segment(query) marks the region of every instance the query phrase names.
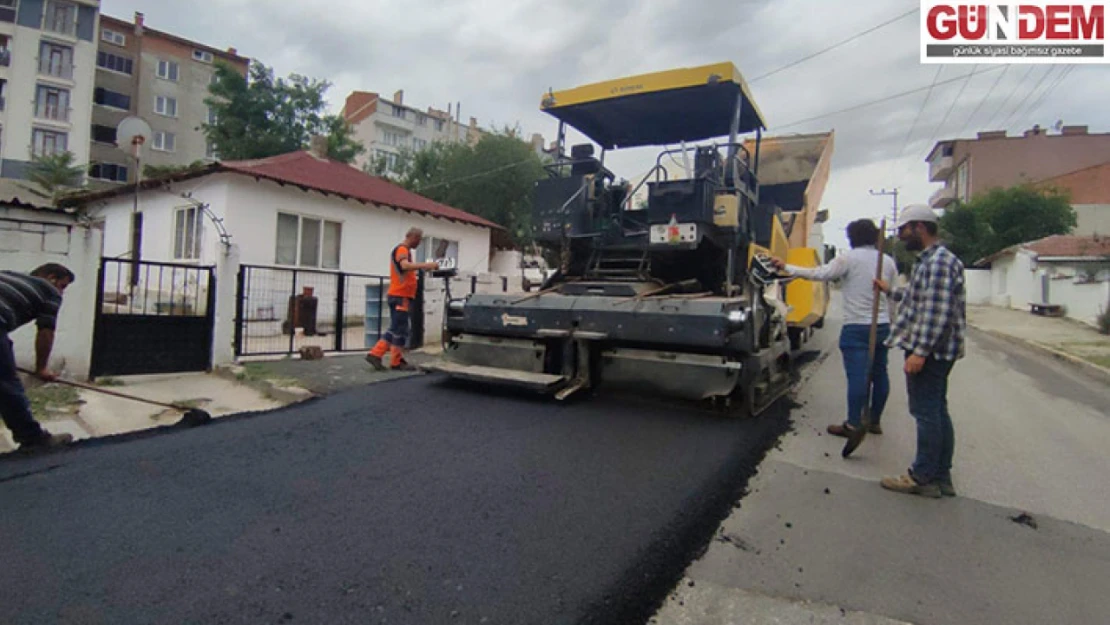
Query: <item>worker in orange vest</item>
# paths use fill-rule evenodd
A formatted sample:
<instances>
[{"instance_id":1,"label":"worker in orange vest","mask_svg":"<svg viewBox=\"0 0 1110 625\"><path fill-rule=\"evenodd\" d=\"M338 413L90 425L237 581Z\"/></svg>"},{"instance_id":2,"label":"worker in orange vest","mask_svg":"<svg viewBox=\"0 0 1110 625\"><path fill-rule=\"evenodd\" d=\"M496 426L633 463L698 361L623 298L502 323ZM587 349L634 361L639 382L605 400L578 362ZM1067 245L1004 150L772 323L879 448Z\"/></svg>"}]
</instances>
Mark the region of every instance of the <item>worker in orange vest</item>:
<instances>
[{"instance_id":1,"label":"worker in orange vest","mask_svg":"<svg viewBox=\"0 0 1110 625\"><path fill-rule=\"evenodd\" d=\"M387 293L387 300L391 317L389 329L366 356L366 360L377 370L383 371L387 369L383 363L383 359L387 350L391 352L390 369L397 371L408 371L416 369L404 360L403 351L407 344L410 331L410 311L417 292L417 270L436 270L439 265L435 262L413 263L413 250L419 246L423 237L422 230L414 227L408 231L403 242L395 247L391 252L390 275L390 287Z\"/></svg>"}]
</instances>

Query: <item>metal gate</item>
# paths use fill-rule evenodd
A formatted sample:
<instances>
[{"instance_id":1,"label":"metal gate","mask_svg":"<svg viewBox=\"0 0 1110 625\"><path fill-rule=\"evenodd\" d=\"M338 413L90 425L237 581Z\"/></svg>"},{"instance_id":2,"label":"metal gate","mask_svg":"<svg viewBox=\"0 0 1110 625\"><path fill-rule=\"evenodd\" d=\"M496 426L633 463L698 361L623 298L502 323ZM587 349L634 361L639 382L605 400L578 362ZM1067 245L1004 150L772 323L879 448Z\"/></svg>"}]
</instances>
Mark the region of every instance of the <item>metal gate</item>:
<instances>
[{"instance_id":1,"label":"metal gate","mask_svg":"<svg viewBox=\"0 0 1110 625\"><path fill-rule=\"evenodd\" d=\"M90 376L159 374L210 370L215 312L216 281L213 267L181 264L103 258L99 273Z\"/></svg>"},{"instance_id":2,"label":"metal gate","mask_svg":"<svg viewBox=\"0 0 1110 625\"><path fill-rule=\"evenodd\" d=\"M386 299L389 282L388 276L329 271L248 265L239 265L235 321L235 356L287 355L297 353L302 347L318 347L327 352L367 351L389 327L389 312Z\"/></svg>"}]
</instances>

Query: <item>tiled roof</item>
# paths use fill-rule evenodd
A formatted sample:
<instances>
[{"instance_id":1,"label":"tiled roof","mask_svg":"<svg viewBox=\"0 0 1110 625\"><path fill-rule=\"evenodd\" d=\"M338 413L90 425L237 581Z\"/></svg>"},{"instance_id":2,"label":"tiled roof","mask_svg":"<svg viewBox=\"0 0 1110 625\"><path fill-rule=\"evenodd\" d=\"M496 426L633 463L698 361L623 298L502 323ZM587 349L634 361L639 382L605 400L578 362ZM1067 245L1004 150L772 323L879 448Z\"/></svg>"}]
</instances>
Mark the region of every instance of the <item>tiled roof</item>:
<instances>
[{"instance_id":1,"label":"tiled roof","mask_svg":"<svg viewBox=\"0 0 1110 625\"><path fill-rule=\"evenodd\" d=\"M305 150L258 160L221 162L221 168L235 172L268 179L276 182L296 185L327 193L332 193L352 199L370 202L495 229L502 229L501 226L477 216L416 194L386 180L369 175L353 167L337 161L318 158Z\"/></svg>"},{"instance_id":2,"label":"tiled roof","mask_svg":"<svg viewBox=\"0 0 1110 625\"><path fill-rule=\"evenodd\" d=\"M1069 258L1088 258L1093 259L1110 258L1110 237L1101 235L1080 236L1072 235L1053 235L1042 239L1009 247L976 262L975 266L984 266L1001 257L1013 254L1019 250L1026 250L1036 254L1038 258L1043 259L1064 257Z\"/></svg>"},{"instance_id":3,"label":"tiled roof","mask_svg":"<svg viewBox=\"0 0 1110 625\"><path fill-rule=\"evenodd\" d=\"M1055 235L1026 244L1022 247L1035 253L1040 257L1110 257L1110 237L1098 235L1086 236Z\"/></svg>"},{"instance_id":4,"label":"tiled roof","mask_svg":"<svg viewBox=\"0 0 1110 625\"><path fill-rule=\"evenodd\" d=\"M256 160L220 162L144 180L141 184L143 189L152 189L171 183L223 172L239 174L295 186L362 202L370 203L492 229L496 232L504 231L503 227L483 218L414 193L384 179L372 176L342 162L316 157L306 150ZM87 191L65 196L59 201L60 206L71 207L134 192L134 185L122 185L111 189L100 191Z\"/></svg>"}]
</instances>

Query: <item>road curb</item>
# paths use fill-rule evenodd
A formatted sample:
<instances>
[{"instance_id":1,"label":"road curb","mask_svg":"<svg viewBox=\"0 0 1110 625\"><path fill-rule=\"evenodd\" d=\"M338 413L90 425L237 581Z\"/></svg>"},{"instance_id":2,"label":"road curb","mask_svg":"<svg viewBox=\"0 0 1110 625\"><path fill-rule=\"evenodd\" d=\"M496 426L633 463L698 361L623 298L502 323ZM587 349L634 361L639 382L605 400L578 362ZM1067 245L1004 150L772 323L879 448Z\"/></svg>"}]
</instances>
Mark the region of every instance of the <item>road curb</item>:
<instances>
[{"instance_id":1,"label":"road curb","mask_svg":"<svg viewBox=\"0 0 1110 625\"><path fill-rule=\"evenodd\" d=\"M254 380L243 378L244 368L237 365L215 367L213 371L217 376L232 382L254 389L265 396L285 405L295 404L315 398L316 394L303 388L279 386L268 380Z\"/></svg>"},{"instance_id":2,"label":"road curb","mask_svg":"<svg viewBox=\"0 0 1110 625\"><path fill-rule=\"evenodd\" d=\"M1024 339L999 331L985 328L974 324L967 324L976 330L1003 341L1035 350L1052 357L1105 382L1110 383L1110 369L1101 366L1086 360L1037 342Z\"/></svg>"}]
</instances>

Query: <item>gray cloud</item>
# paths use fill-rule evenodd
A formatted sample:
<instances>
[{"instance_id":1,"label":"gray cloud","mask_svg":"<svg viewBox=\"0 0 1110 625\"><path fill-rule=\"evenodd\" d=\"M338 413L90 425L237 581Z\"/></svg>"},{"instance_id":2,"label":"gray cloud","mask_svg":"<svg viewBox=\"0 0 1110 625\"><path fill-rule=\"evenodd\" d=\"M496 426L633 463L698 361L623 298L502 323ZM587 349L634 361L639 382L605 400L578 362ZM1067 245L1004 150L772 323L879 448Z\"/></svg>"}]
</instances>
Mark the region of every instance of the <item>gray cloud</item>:
<instances>
[{"instance_id":1,"label":"gray cloud","mask_svg":"<svg viewBox=\"0 0 1110 625\"><path fill-rule=\"evenodd\" d=\"M294 3L259 0L207 0L199 11L185 3L147 0L103 0L102 11L127 20L135 10L145 11L149 26L223 48L230 46L273 67L280 76L295 72L333 82L328 97L335 110L354 89L391 93L403 87L407 104L440 108L461 100L464 119L473 115L483 124L520 123L525 132L542 132L551 140L557 124L537 110L543 92L636 73L730 59L750 80L918 6L917 0L856 0L850 3L807 0L611 0L516 0L502 5L494 0L391 0L304 0ZM890 200L869 198L866 187L899 185L921 202L931 190L924 161L933 141L1000 127L1008 116L1010 132L1057 121L1091 125L1093 131L1108 131L1106 66L1079 67L1033 111L1024 111L1040 94L1030 95L1016 115L1009 115L1048 69L1037 66L1023 82L1027 67L1013 65L987 99L998 72L972 77L957 102L962 81L936 87L923 110L924 91L864 109L791 125L798 121L930 84L938 66L919 64L919 17L915 14L830 52L751 84L772 135L835 130L837 139L832 182L825 200L842 208L834 219L879 213ZM656 150L636 150L612 159L630 177L653 164ZM944 66L940 80L968 73L972 66ZM1040 91L1052 84L1062 67L1041 83ZM905 134L922 109L908 146ZM951 105L951 112L938 132L938 125Z\"/></svg>"}]
</instances>

